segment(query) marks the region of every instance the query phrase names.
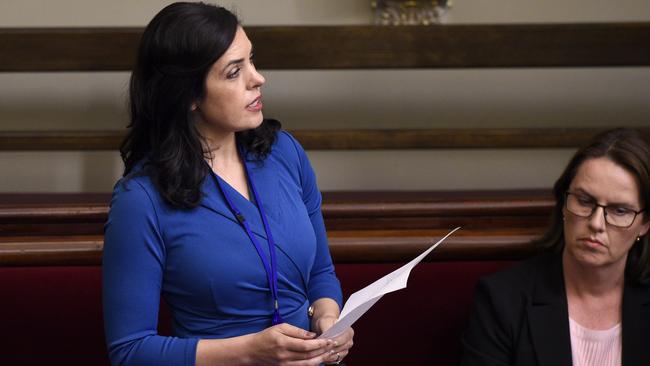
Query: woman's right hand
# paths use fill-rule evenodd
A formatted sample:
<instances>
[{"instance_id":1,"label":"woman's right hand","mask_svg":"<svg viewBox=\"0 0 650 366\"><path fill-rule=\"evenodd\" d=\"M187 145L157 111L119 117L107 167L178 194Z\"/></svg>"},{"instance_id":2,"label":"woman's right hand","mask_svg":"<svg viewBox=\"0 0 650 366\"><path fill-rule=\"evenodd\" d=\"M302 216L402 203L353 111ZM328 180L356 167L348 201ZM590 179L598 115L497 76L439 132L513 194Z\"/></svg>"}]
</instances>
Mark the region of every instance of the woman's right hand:
<instances>
[{"instance_id":1,"label":"woman's right hand","mask_svg":"<svg viewBox=\"0 0 650 366\"><path fill-rule=\"evenodd\" d=\"M315 339L316 334L294 326L287 323L276 325L262 331L251 335L250 342L250 354L252 364L259 365L289 365L293 366L312 365L318 365L331 360L334 344L332 340L322 339Z\"/></svg>"}]
</instances>

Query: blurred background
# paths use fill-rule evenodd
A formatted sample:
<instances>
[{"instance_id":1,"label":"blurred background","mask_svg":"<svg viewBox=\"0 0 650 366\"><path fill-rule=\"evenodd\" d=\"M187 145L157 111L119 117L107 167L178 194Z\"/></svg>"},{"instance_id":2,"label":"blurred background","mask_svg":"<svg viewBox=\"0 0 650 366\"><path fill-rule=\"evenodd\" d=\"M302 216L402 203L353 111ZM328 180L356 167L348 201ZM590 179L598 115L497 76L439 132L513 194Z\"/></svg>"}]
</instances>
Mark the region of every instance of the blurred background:
<instances>
[{"instance_id":1,"label":"blurred background","mask_svg":"<svg viewBox=\"0 0 650 366\"><path fill-rule=\"evenodd\" d=\"M564 67L556 68L318 70L261 70L268 81L263 88L266 117L279 119L285 128L294 130L331 129L532 128L602 128L620 126L650 127L650 67ZM308 150L322 190L453 190L539 188L550 188L573 152L573 148L466 148L462 149L386 150ZM2 72L0 76L0 131L123 130L128 122L126 110L128 72ZM0 192L110 192L123 170L117 151L0 151ZM646 0L556 0L534 1L502 0L457 0L441 18L441 25L453 24L650 22L650 2ZM118 0L1 0L0 5L0 27L142 27L169 1L147 0L134 1ZM369 25L373 23L374 10L369 0L243 0L217 2L237 12L245 26L272 25Z\"/></svg>"}]
</instances>

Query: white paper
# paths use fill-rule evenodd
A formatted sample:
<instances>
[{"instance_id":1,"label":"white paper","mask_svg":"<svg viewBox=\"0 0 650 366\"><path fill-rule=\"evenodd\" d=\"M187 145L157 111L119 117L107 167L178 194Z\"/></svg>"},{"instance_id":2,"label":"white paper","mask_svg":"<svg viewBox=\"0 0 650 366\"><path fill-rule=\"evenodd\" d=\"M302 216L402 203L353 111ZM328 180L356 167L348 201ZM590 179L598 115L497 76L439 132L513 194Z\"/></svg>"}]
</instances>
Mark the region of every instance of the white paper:
<instances>
[{"instance_id":1,"label":"white paper","mask_svg":"<svg viewBox=\"0 0 650 366\"><path fill-rule=\"evenodd\" d=\"M383 277L366 287L358 291L351 295L345 304L337 322L325 332L321 334L318 338L333 338L337 336L347 329L378 301L385 294L405 288L411 271L418 263L439 245L448 237L461 227L457 227L451 231L441 239L417 257L405 265Z\"/></svg>"}]
</instances>

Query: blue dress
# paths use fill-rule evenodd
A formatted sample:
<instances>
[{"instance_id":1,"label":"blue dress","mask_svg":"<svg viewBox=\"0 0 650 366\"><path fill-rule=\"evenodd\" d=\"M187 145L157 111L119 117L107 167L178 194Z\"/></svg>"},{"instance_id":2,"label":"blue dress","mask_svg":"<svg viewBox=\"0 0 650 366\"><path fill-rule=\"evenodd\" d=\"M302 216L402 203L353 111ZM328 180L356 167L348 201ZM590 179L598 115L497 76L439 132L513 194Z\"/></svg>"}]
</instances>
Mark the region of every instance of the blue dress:
<instances>
[{"instance_id":1,"label":"blue dress","mask_svg":"<svg viewBox=\"0 0 650 366\"><path fill-rule=\"evenodd\" d=\"M231 212L213 178L208 176L203 183L202 190L205 195L199 206L191 210L175 209L165 203L148 177L142 176L118 182L114 191L108 220L106 224L103 260L103 298L105 329L110 358L114 365L194 365L197 341L202 338L227 338L261 331L271 325L273 303L265 270L259 255L245 231ZM333 298L341 307L342 295L330 257L321 210L321 197L312 168L304 151L297 141L286 132L280 131L269 155L261 162L245 161L262 201L276 245L280 312L285 322L309 330L308 305L320 298ZM249 201L222 180L224 188L249 222L268 258L268 242L256 203ZM158 308L162 294L173 315L173 338L157 335Z\"/></svg>"}]
</instances>

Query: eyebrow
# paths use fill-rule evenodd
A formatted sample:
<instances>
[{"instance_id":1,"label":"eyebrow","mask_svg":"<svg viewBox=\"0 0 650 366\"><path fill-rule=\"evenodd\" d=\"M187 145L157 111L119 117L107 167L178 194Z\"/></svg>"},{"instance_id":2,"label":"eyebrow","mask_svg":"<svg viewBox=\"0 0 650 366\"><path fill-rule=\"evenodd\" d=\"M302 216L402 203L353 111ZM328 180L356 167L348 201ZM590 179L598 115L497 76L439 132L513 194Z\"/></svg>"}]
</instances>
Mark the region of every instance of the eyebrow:
<instances>
[{"instance_id":1,"label":"eyebrow","mask_svg":"<svg viewBox=\"0 0 650 366\"><path fill-rule=\"evenodd\" d=\"M245 59L243 58L239 58L241 59L236 59L229 62L228 63L228 64L223 67L222 72L225 72L227 68L231 66L232 65L238 64L242 63Z\"/></svg>"},{"instance_id":2,"label":"eyebrow","mask_svg":"<svg viewBox=\"0 0 650 366\"><path fill-rule=\"evenodd\" d=\"M229 62L223 67L222 72L225 72L227 68L231 66L232 65L239 64L243 62L244 62L245 58L239 58L241 59L236 59ZM249 57L252 57L254 54L254 52L252 48L249 55Z\"/></svg>"},{"instance_id":3,"label":"eyebrow","mask_svg":"<svg viewBox=\"0 0 650 366\"><path fill-rule=\"evenodd\" d=\"M632 209L634 209L635 205L629 203L619 202L611 202L606 205L608 206L613 206L626 207ZM585 190L581 188L577 187L579 188L575 188L575 192L589 196L592 199L598 203L598 200L591 194Z\"/></svg>"}]
</instances>

